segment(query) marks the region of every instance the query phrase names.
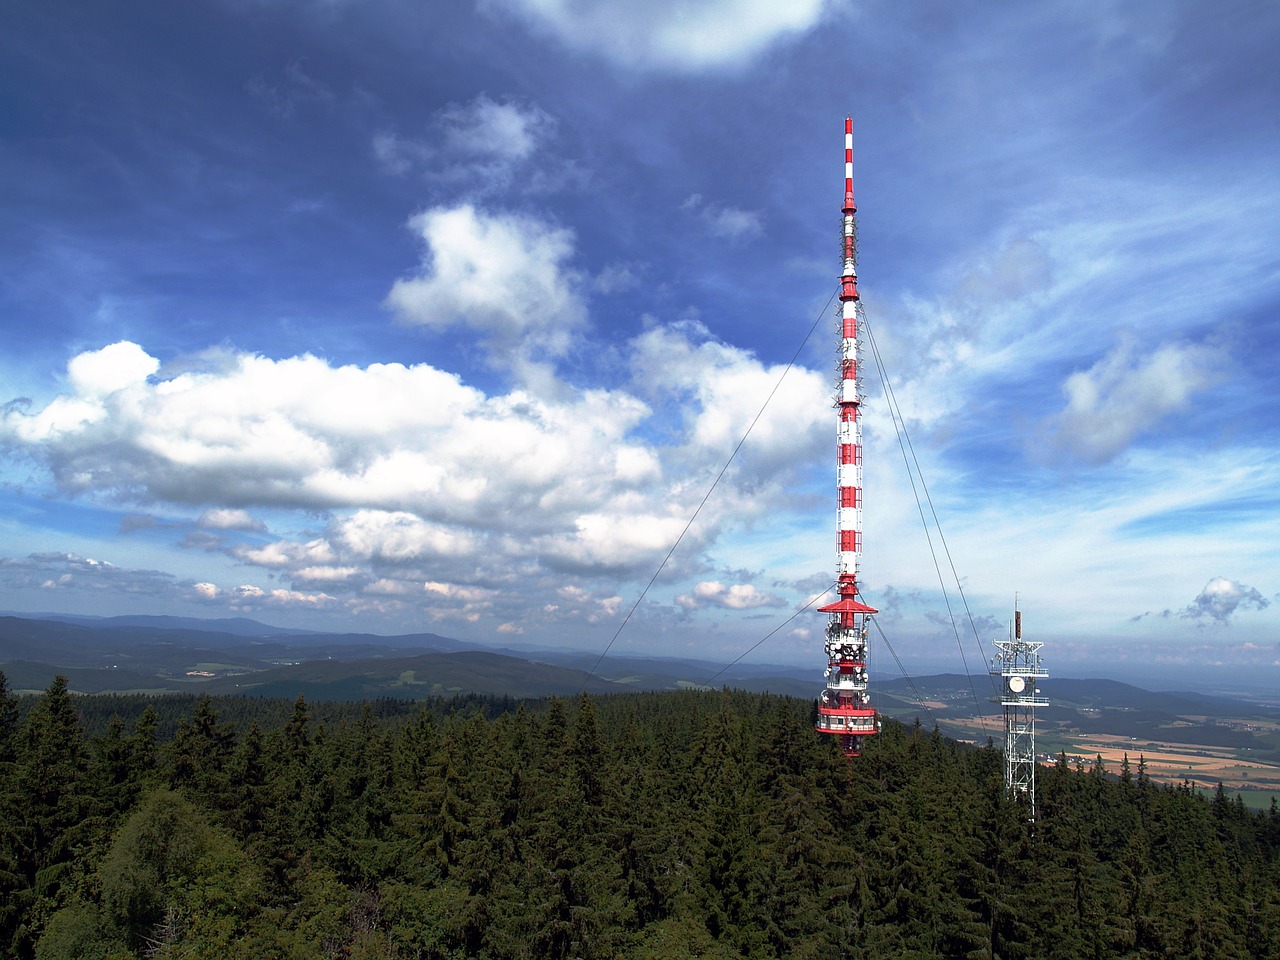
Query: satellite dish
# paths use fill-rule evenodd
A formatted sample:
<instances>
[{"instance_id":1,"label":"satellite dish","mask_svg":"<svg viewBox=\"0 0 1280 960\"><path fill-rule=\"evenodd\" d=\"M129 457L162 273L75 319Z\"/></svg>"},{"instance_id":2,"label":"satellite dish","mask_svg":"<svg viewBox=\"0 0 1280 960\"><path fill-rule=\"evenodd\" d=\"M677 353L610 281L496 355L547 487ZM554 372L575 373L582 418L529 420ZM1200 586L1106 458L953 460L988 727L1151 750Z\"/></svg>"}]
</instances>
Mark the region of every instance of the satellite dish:
<instances>
[{"instance_id":1,"label":"satellite dish","mask_svg":"<svg viewBox=\"0 0 1280 960\"><path fill-rule=\"evenodd\" d=\"M1026 688L1026 681L1020 676L1011 676L1008 680L1009 689L1015 693L1020 693Z\"/></svg>"}]
</instances>

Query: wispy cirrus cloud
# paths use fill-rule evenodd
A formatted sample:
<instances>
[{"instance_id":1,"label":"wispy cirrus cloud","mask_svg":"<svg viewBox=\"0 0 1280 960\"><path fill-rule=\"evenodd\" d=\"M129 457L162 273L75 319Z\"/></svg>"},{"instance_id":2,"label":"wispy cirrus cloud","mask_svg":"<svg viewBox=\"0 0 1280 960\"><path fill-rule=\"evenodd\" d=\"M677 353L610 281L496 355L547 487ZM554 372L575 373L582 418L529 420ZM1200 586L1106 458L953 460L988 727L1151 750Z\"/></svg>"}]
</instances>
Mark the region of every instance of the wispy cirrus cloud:
<instances>
[{"instance_id":1,"label":"wispy cirrus cloud","mask_svg":"<svg viewBox=\"0 0 1280 960\"><path fill-rule=\"evenodd\" d=\"M519 184L522 193L554 191L580 175L573 163L559 157L538 158L555 138L556 121L537 104L508 99L496 100L483 93L469 102L447 105L435 114L426 131L420 134L406 134L387 128L375 134L371 143L374 155L383 170L394 175L418 174L436 186L477 199Z\"/></svg>"},{"instance_id":2,"label":"wispy cirrus cloud","mask_svg":"<svg viewBox=\"0 0 1280 960\"><path fill-rule=\"evenodd\" d=\"M329 85L310 75L299 60L291 60L278 75L258 74L246 84L246 89L253 100L278 119L291 120L307 106L330 106L337 100L337 96Z\"/></svg>"},{"instance_id":3,"label":"wispy cirrus cloud","mask_svg":"<svg viewBox=\"0 0 1280 960\"><path fill-rule=\"evenodd\" d=\"M733 240L758 238L764 234L763 219L759 212L746 210L733 206L706 202L700 193L689 196L681 205L682 210L698 218L712 235L722 239Z\"/></svg>"},{"instance_id":4,"label":"wispy cirrus cloud","mask_svg":"<svg viewBox=\"0 0 1280 960\"><path fill-rule=\"evenodd\" d=\"M1188 407L1193 396L1218 382L1224 374L1226 355L1222 348L1204 344L1163 344L1145 356L1137 355L1133 343L1125 340L1087 370L1073 373L1062 383L1067 405L1051 422L1055 446L1065 454L1092 464L1107 462L1120 454L1146 431L1159 425L1167 416Z\"/></svg>"}]
</instances>

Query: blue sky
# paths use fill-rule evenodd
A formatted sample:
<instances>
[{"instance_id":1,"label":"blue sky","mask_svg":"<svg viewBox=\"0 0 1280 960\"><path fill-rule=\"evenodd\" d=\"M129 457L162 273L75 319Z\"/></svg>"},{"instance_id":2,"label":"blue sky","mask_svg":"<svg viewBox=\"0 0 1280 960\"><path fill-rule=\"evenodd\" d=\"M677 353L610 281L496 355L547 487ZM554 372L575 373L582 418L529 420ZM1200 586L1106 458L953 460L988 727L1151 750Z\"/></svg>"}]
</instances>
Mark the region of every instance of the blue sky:
<instances>
[{"instance_id":1,"label":"blue sky","mask_svg":"<svg viewBox=\"0 0 1280 960\"><path fill-rule=\"evenodd\" d=\"M1280 461L1276 458L1280 283L1280 8L1271 3L899 4L876 2L459 0L455 2L234 0L124 5L55 2L10 5L0 43L0 313L7 337L0 358L0 581L7 610L257 617L273 624L603 650L820 315L826 313L743 448L612 650L731 659L779 625L834 577L834 313L845 114L855 116L861 294L982 641L961 632L971 670L1005 632L1016 594L1053 670L1141 678L1280 677ZM864 592L908 671L962 667L879 380L867 362ZM821 664L821 615L804 613L753 653L755 659Z\"/></svg>"}]
</instances>

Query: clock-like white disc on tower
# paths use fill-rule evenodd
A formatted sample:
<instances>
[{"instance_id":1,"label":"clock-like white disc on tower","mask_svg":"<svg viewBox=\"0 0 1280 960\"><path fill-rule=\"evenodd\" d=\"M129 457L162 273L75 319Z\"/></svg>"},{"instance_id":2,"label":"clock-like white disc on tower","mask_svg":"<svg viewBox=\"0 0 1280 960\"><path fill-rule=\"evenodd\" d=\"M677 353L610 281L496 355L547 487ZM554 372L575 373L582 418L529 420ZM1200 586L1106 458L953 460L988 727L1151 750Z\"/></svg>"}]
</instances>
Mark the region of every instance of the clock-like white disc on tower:
<instances>
[{"instance_id":1,"label":"clock-like white disc on tower","mask_svg":"<svg viewBox=\"0 0 1280 960\"><path fill-rule=\"evenodd\" d=\"M1011 691L1015 693L1022 693L1026 686L1026 682L1024 678L1020 676L1011 676L1008 680L1008 686Z\"/></svg>"}]
</instances>

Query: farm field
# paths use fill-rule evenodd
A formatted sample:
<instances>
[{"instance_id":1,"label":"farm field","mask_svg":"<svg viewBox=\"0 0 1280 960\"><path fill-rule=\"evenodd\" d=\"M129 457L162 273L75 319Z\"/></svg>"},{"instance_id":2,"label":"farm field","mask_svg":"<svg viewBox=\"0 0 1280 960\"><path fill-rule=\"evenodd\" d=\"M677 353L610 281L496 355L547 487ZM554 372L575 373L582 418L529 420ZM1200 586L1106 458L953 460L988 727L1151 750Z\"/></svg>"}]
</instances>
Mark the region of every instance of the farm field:
<instances>
[{"instance_id":1,"label":"farm field","mask_svg":"<svg viewBox=\"0 0 1280 960\"><path fill-rule=\"evenodd\" d=\"M1195 786L1214 788L1220 781L1229 793L1239 793L1250 807L1265 808L1273 795L1280 801L1280 764L1248 759L1249 748L1214 748L1171 741L1142 740L1114 735L1067 733L1061 736L1062 748L1068 757L1088 765L1100 756L1108 772L1118 773L1126 756L1135 775L1141 758L1148 776L1154 781L1164 783L1189 782Z\"/></svg>"},{"instance_id":2,"label":"farm field","mask_svg":"<svg viewBox=\"0 0 1280 960\"><path fill-rule=\"evenodd\" d=\"M1044 684L1052 705L1037 711L1036 749L1041 763L1052 763L1062 753L1074 764L1090 767L1100 756L1107 774L1118 775L1127 756L1132 774L1136 777L1140 760L1152 781L1169 784L1187 783L1211 791L1219 783L1254 809L1267 809L1273 797L1280 803L1280 716L1275 704L1252 702L1231 697L1204 697L1175 693L1154 693L1111 681L1061 680ZM918 715L925 724L936 723L945 735L981 744L990 739L999 745L1003 732L1001 708L995 703L975 702L971 689L962 677L931 677L914 681L924 700L907 702L901 691L888 684L895 698L881 697L883 713L908 722Z\"/></svg>"}]
</instances>

